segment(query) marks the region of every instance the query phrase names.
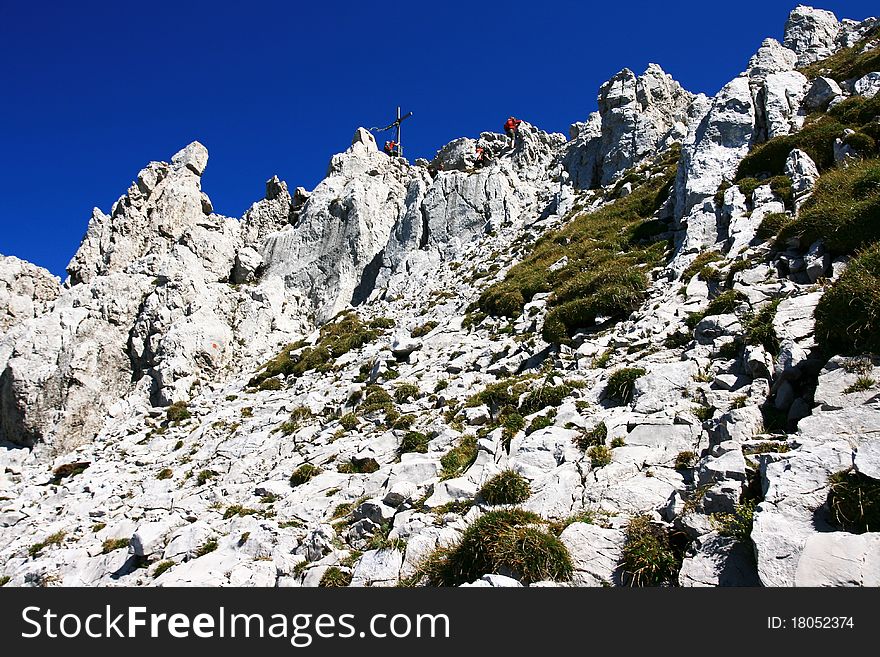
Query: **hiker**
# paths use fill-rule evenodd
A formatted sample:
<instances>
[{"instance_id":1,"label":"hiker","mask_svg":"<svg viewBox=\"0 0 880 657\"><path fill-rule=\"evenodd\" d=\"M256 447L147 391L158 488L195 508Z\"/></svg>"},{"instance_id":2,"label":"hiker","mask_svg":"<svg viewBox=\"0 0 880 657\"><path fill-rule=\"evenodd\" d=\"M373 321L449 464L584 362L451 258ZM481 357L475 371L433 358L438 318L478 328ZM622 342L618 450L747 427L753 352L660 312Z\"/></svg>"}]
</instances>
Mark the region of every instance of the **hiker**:
<instances>
[{"instance_id":1,"label":"hiker","mask_svg":"<svg viewBox=\"0 0 880 657\"><path fill-rule=\"evenodd\" d=\"M386 154L393 157L398 155L397 143L393 140L385 141L384 149L383 149Z\"/></svg>"},{"instance_id":2,"label":"hiker","mask_svg":"<svg viewBox=\"0 0 880 657\"><path fill-rule=\"evenodd\" d=\"M492 158L492 154L488 147L481 146L478 144L475 150L475 157L474 168L481 168L489 164Z\"/></svg>"},{"instance_id":3,"label":"hiker","mask_svg":"<svg viewBox=\"0 0 880 657\"><path fill-rule=\"evenodd\" d=\"M510 138L510 148L513 149L515 145L518 128L522 121L511 116L507 120L504 125L505 134Z\"/></svg>"}]
</instances>

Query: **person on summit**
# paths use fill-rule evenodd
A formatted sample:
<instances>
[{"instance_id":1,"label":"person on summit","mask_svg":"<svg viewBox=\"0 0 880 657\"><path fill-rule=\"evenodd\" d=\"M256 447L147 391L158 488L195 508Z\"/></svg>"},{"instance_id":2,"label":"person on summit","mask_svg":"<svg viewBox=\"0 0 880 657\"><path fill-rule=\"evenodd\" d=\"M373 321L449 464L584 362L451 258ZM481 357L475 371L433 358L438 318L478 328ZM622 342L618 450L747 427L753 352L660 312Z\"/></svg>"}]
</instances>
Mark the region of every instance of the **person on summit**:
<instances>
[{"instance_id":1,"label":"person on summit","mask_svg":"<svg viewBox=\"0 0 880 657\"><path fill-rule=\"evenodd\" d=\"M492 158L492 153L488 146L481 146L477 143L475 150L475 155L474 168L482 168L489 164Z\"/></svg>"},{"instance_id":2,"label":"person on summit","mask_svg":"<svg viewBox=\"0 0 880 657\"><path fill-rule=\"evenodd\" d=\"M523 121L512 116L507 119L504 125L504 129L506 134L510 140L510 147L511 151L515 147L517 131L519 126Z\"/></svg>"},{"instance_id":3,"label":"person on summit","mask_svg":"<svg viewBox=\"0 0 880 657\"><path fill-rule=\"evenodd\" d=\"M394 140L386 141L383 149L386 154L393 157L398 155L397 144Z\"/></svg>"}]
</instances>

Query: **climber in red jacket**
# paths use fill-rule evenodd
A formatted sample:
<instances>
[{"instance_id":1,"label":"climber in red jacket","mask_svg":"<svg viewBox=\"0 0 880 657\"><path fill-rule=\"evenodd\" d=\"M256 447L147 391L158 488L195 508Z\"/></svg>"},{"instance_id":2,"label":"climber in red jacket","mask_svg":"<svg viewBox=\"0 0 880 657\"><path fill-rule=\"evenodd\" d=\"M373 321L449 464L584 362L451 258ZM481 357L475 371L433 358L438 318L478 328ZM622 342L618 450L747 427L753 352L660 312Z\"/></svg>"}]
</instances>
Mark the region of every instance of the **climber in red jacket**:
<instances>
[{"instance_id":1,"label":"climber in red jacket","mask_svg":"<svg viewBox=\"0 0 880 657\"><path fill-rule=\"evenodd\" d=\"M386 154L393 157L398 155L397 144L395 141L391 140L385 142L384 149L383 149Z\"/></svg>"},{"instance_id":2,"label":"climber in red jacket","mask_svg":"<svg viewBox=\"0 0 880 657\"><path fill-rule=\"evenodd\" d=\"M518 128L522 121L511 116L507 120L504 125L505 134L510 138L510 148L513 149L515 145Z\"/></svg>"}]
</instances>

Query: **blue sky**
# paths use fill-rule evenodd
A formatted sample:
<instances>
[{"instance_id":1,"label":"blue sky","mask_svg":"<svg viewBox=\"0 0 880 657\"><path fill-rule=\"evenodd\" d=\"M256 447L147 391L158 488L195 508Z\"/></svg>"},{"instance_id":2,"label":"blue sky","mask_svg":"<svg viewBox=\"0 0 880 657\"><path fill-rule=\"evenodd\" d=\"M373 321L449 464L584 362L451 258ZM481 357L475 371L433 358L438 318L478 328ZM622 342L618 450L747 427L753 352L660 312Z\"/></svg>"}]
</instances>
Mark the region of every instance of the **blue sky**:
<instances>
[{"instance_id":1,"label":"blue sky","mask_svg":"<svg viewBox=\"0 0 880 657\"><path fill-rule=\"evenodd\" d=\"M28 259L62 276L84 233L93 206L107 211L149 160L164 160L194 139L207 145L211 158L202 182L218 213L238 217L264 193L264 181L276 173L292 187L313 188L324 175L331 155L347 148L356 127L388 124L397 105L415 113L403 131L407 157L429 157L452 138L500 128L505 118L512 113L546 130L564 132L595 109L598 85L625 66L641 73L649 62L658 63L691 91L712 94L740 71L765 36L781 38L785 19L795 2L740 0L734 3L691 2L575 2L558 0L489 2L451 0L427 2L228 2L224 1L70 2L0 0L0 253ZM876 1L823 2L840 17L863 18L877 12Z\"/></svg>"}]
</instances>

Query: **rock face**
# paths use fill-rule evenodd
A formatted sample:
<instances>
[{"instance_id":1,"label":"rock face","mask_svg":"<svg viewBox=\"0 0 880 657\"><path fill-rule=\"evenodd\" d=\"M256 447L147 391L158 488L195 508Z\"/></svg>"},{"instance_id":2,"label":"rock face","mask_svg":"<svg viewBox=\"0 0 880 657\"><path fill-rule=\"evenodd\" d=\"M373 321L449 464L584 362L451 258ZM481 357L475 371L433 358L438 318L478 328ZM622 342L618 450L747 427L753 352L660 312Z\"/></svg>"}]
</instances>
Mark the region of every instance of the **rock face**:
<instances>
[{"instance_id":1,"label":"rock face","mask_svg":"<svg viewBox=\"0 0 880 657\"><path fill-rule=\"evenodd\" d=\"M684 138L687 133L687 110L696 97L685 90L656 64L650 64L642 75L636 76L630 69L624 69L601 86L598 99L599 113L592 115L586 124L579 124L565 158L565 164L574 185L584 189L613 182L621 173L643 161L647 156Z\"/></svg>"},{"instance_id":2,"label":"rock face","mask_svg":"<svg viewBox=\"0 0 880 657\"><path fill-rule=\"evenodd\" d=\"M0 315L0 334L4 333L14 325L42 314L48 310L61 291L59 280L46 270L11 256L0 256L0 307L3 311Z\"/></svg>"},{"instance_id":3,"label":"rock face","mask_svg":"<svg viewBox=\"0 0 880 657\"><path fill-rule=\"evenodd\" d=\"M513 150L497 132L456 139L416 164L380 153L370 132L358 128L348 150L332 157L325 179L311 192L271 177L264 195L238 220L217 215L200 187L208 151L195 141L165 162L150 162L108 214L96 209L62 286L45 271L13 258L0 258L0 516L1 576L10 585L390 586L420 581L426 557L457 545L469 526L497 507L486 501L496 475L517 480L519 506L539 516L526 531L550 531L571 559L571 579L531 582L508 563L456 583L465 586L617 586L628 582L627 545L636 515L684 549L682 566L663 583L684 586L877 585L877 532L849 533L837 525L828 503L831 476L844 471L880 480L880 392L872 375L880 360L821 354L813 316L828 281L847 265L823 243L771 245L759 231L765 219L787 220L801 210L821 173L802 149L784 153L784 178L731 185L744 155L766 140L800 131L807 113L825 110L854 91L872 92L876 80L809 80L794 68L854 43L878 22L839 21L827 13L799 6L789 19L784 44L766 38L744 70L712 98L689 93L654 64L638 77L626 68L601 87L597 112L571 128L571 140L523 121ZM543 325L563 294L588 290L607 274L612 298L620 294L614 258L661 251L666 244L675 247L651 265L626 260L625 274L644 273L644 290L630 312L588 319L560 343L546 343ZM613 203L643 203L645 184L654 185L644 219L601 237L602 260L574 268L578 252L598 242L590 223ZM514 317L490 314L480 297L497 292ZM548 272L564 278L564 286L548 289ZM514 266L524 285L516 290L507 275ZM492 156L476 167L477 146Z\"/></svg>"}]
</instances>

